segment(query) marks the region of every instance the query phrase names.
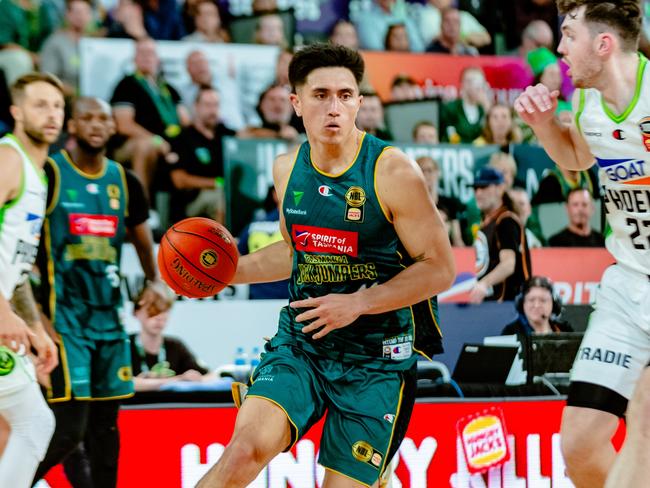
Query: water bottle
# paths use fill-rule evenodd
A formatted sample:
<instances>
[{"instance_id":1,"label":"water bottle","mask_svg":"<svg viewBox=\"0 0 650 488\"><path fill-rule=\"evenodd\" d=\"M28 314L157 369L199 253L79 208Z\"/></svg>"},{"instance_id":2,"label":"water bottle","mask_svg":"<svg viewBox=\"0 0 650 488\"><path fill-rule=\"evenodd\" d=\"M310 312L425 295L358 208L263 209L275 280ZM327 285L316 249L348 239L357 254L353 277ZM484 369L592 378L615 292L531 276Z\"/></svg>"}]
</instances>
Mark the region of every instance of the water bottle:
<instances>
[{"instance_id":1,"label":"water bottle","mask_svg":"<svg viewBox=\"0 0 650 488\"><path fill-rule=\"evenodd\" d=\"M248 359L243 347L238 347L235 354L234 361L234 365L238 366L242 366L246 365L248 361L246 360Z\"/></svg>"},{"instance_id":2,"label":"water bottle","mask_svg":"<svg viewBox=\"0 0 650 488\"><path fill-rule=\"evenodd\" d=\"M250 361L250 365L253 370L260 362L260 348L255 346L252 350Z\"/></svg>"}]
</instances>

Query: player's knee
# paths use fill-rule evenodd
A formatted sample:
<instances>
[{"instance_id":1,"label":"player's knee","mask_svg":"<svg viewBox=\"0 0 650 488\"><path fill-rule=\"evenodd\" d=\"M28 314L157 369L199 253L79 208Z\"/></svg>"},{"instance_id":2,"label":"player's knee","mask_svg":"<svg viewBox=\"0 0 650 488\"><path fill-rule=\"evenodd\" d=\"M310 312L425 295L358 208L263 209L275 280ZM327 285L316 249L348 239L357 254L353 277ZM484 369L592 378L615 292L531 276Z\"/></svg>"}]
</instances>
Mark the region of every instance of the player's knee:
<instances>
[{"instance_id":1,"label":"player's knee","mask_svg":"<svg viewBox=\"0 0 650 488\"><path fill-rule=\"evenodd\" d=\"M31 412L30 419L30 440L39 459L43 459L47 450L55 430L55 417L51 409L44 402L41 404L36 404Z\"/></svg>"}]
</instances>

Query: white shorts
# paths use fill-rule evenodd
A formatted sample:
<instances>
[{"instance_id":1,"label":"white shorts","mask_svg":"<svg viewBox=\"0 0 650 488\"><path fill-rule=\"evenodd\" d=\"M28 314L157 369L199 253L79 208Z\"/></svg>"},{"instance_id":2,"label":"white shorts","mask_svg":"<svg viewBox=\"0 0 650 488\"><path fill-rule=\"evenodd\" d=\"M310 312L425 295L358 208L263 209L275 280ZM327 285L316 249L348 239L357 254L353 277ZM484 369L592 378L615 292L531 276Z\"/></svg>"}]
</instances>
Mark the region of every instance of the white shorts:
<instances>
[{"instance_id":1,"label":"white shorts","mask_svg":"<svg viewBox=\"0 0 650 488\"><path fill-rule=\"evenodd\" d=\"M12 404L11 396L16 393L26 388L31 384L36 382L36 376L34 366L30 359L27 356L18 354L3 346L0 346L0 411L7 403Z\"/></svg>"},{"instance_id":2,"label":"white shorts","mask_svg":"<svg viewBox=\"0 0 650 488\"><path fill-rule=\"evenodd\" d=\"M595 310L590 318L588 327L574 363L571 376L571 385L567 405L593 408L623 416L640 374L650 361L650 277L617 265L609 266L603 275L596 299Z\"/></svg>"}]
</instances>

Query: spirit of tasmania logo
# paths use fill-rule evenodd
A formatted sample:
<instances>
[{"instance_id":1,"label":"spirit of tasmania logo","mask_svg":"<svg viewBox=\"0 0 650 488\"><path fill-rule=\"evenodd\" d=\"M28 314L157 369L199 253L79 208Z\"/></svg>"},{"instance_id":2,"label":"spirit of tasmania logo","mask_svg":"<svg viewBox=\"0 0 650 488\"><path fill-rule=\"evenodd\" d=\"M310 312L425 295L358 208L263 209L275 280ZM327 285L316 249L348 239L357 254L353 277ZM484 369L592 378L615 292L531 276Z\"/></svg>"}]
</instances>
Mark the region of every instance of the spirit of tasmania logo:
<instances>
[{"instance_id":1,"label":"spirit of tasmania logo","mask_svg":"<svg viewBox=\"0 0 650 488\"><path fill-rule=\"evenodd\" d=\"M118 217L110 215L78 214L69 214L69 226L71 234L82 236L113 237L117 234L118 221Z\"/></svg>"},{"instance_id":2,"label":"spirit of tasmania logo","mask_svg":"<svg viewBox=\"0 0 650 488\"><path fill-rule=\"evenodd\" d=\"M358 253L358 233L333 229L310 226L298 225L292 225L292 237L297 251L326 253L333 254L344 254L356 257Z\"/></svg>"}]
</instances>

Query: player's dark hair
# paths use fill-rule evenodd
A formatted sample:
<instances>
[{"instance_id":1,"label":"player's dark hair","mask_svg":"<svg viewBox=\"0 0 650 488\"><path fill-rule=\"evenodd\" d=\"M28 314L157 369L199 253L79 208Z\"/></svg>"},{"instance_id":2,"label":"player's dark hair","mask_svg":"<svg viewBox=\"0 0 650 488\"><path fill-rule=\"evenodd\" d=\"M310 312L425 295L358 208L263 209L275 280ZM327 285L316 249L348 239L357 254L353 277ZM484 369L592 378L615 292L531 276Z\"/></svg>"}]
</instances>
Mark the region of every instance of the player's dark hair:
<instances>
[{"instance_id":1,"label":"player's dark hair","mask_svg":"<svg viewBox=\"0 0 650 488\"><path fill-rule=\"evenodd\" d=\"M557 0L558 11L561 15L565 15L582 6L586 7L584 17L593 35L600 33L607 29L613 30L622 41L622 48L626 51L637 51L642 22L640 0L614 0L610 1L594 0Z\"/></svg>"},{"instance_id":2,"label":"player's dark hair","mask_svg":"<svg viewBox=\"0 0 650 488\"><path fill-rule=\"evenodd\" d=\"M40 82L48 83L60 91L63 96L64 94L63 89L63 85L59 78L48 72L30 72L17 79L10 88L11 97L14 104L17 104L25 94L25 90L27 86L33 83Z\"/></svg>"},{"instance_id":3,"label":"player's dark hair","mask_svg":"<svg viewBox=\"0 0 650 488\"><path fill-rule=\"evenodd\" d=\"M349 69L352 73L357 83L360 84L363 78L365 66L363 59L360 54L356 51L346 47L338 45L323 43L314 43L298 51L294 56L289 66L289 80L294 93L297 87L304 85L309 74L313 71L319 68L336 67L341 67Z\"/></svg>"}]
</instances>

